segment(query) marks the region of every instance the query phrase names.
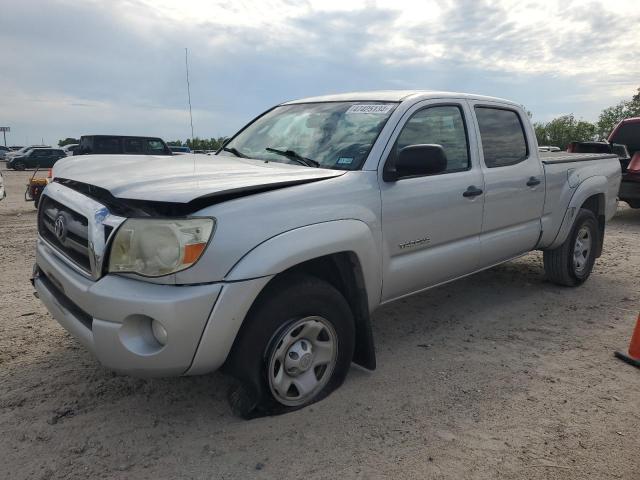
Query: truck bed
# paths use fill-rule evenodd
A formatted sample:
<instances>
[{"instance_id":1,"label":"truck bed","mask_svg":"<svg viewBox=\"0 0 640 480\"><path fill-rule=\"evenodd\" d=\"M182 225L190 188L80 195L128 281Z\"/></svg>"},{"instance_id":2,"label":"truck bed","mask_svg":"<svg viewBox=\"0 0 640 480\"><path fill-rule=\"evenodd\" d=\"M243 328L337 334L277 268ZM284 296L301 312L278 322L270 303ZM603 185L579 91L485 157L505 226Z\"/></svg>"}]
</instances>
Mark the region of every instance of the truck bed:
<instances>
[{"instance_id":1,"label":"truck bed","mask_svg":"<svg viewBox=\"0 0 640 480\"><path fill-rule=\"evenodd\" d=\"M578 153L556 152L539 152L539 156L543 164L547 164L570 163L597 160L602 160L614 158L619 158L614 154L592 153Z\"/></svg>"}]
</instances>

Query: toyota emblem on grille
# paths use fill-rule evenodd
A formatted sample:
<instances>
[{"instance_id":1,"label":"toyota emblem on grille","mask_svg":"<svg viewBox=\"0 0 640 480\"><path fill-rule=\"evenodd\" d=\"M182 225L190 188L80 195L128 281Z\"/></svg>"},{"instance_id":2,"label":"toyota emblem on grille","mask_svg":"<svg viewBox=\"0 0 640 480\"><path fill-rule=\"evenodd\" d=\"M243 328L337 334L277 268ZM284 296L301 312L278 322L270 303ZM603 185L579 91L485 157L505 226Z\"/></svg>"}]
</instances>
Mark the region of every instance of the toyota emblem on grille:
<instances>
[{"instance_id":1,"label":"toyota emblem on grille","mask_svg":"<svg viewBox=\"0 0 640 480\"><path fill-rule=\"evenodd\" d=\"M56 236L60 241L64 241L67 231L66 218L62 215L58 215L54 223L54 228Z\"/></svg>"}]
</instances>

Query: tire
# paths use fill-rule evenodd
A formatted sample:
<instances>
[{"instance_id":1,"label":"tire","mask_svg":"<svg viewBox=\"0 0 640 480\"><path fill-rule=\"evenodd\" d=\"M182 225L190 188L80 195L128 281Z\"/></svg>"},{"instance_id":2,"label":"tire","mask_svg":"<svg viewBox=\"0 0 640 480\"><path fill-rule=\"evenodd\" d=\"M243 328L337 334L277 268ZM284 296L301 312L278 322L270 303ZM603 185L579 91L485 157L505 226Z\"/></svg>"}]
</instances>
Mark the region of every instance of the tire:
<instances>
[{"instance_id":1,"label":"tire","mask_svg":"<svg viewBox=\"0 0 640 480\"><path fill-rule=\"evenodd\" d=\"M348 372L354 352L355 330L353 315L345 298L330 284L313 276L293 273L275 279L260 295L248 314L223 369L238 381L230 388L228 399L234 414L247 419L268 415L278 415L302 408L323 399L342 384Z\"/></svg>"},{"instance_id":2,"label":"tire","mask_svg":"<svg viewBox=\"0 0 640 480\"><path fill-rule=\"evenodd\" d=\"M575 287L585 282L591 273L601 241L597 219L592 211L585 209L580 209L570 233L565 242L555 249L544 251L543 255L545 272L547 277L551 282L561 285Z\"/></svg>"},{"instance_id":3,"label":"tire","mask_svg":"<svg viewBox=\"0 0 640 480\"><path fill-rule=\"evenodd\" d=\"M15 162L12 164L12 168L17 171L21 171L25 170L26 166L24 163L19 161L20 162Z\"/></svg>"}]
</instances>

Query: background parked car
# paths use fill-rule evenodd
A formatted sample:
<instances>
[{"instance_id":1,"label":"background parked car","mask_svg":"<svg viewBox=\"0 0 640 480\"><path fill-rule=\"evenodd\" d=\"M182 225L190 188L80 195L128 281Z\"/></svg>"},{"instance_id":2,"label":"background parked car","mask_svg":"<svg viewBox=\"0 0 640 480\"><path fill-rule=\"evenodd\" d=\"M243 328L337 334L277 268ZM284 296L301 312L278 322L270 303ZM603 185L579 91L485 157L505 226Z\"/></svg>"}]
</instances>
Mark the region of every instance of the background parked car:
<instances>
[{"instance_id":1,"label":"background parked car","mask_svg":"<svg viewBox=\"0 0 640 480\"><path fill-rule=\"evenodd\" d=\"M538 148L540 152L558 152L562 150L558 147L554 146L539 146Z\"/></svg>"},{"instance_id":2,"label":"background parked car","mask_svg":"<svg viewBox=\"0 0 640 480\"><path fill-rule=\"evenodd\" d=\"M1 172L0 175L0 201L3 200L6 196L6 192L4 186L4 182L3 177Z\"/></svg>"},{"instance_id":3,"label":"background parked car","mask_svg":"<svg viewBox=\"0 0 640 480\"><path fill-rule=\"evenodd\" d=\"M169 149L175 154L185 154L192 153L191 149L187 146L179 146L169 145Z\"/></svg>"},{"instance_id":4,"label":"background parked car","mask_svg":"<svg viewBox=\"0 0 640 480\"><path fill-rule=\"evenodd\" d=\"M79 149L79 144L69 144L62 147L61 147L67 156L71 156L76 154L76 153Z\"/></svg>"},{"instance_id":5,"label":"background parked car","mask_svg":"<svg viewBox=\"0 0 640 480\"><path fill-rule=\"evenodd\" d=\"M8 148L12 151L16 151L21 149L25 147L22 146L11 146Z\"/></svg>"},{"instance_id":6,"label":"background parked car","mask_svg":"<svg viewBox=\"0 0 640 480\"><path fill-rule=\"evenodd\" d=\"M33 145L29 146L21 147L20 149L11 151L12 152L7 152L6 157L7 162L12 158L19 156L22 156L26 154L31 150L35 148L51 148L51 146L47 145Z\"/></svg>"},{"instance_id":7,"label":"background parked car","mask_svg":"<svg viewBox=\"0 0 640 480\"><path fill-rule=\"evenodd\" d=\"M9 148L4 146L0 146L0 160L4 160L7 153L11 151L10 150Z\"/></svg>"},{"instance_id":8,"label":"background parked car","mask_svg":"<svg viewBox=\"0 0 640 480\"><path fill-rule=\"evenodd\" d=\"M76 155L95 154L122 154L155 155L172 155L171 150L161 138L155 137L126 136L106 135L88 135L81 137L79 150L75 153Z\"/></svg>"},{"instance_id":9,"label":"background parked car","mask_svg":"<svg viewBox=\"0 0 640 480\"><path fill-rule=\"evenodd\" d=\"M66 154L61 148L34 148L27 151L24 155L14 156L7 163L7 167L16 170L23 170L26 168L50 168L61 158L65 158Z\"/></svg>"}]
</instances>

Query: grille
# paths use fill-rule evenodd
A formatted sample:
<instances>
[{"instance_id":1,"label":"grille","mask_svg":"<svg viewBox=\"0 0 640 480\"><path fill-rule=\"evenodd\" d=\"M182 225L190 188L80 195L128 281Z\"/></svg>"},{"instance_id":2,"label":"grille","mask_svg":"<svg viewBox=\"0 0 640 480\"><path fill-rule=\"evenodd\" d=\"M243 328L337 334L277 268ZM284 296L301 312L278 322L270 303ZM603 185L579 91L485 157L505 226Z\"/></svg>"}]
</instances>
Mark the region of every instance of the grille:
<instances>
[{"instance_id":1,"label":"grille","mask_svg":"<svg viewBox=\"0 0 640 480\"><path fill-rule=\"evenodd\" d=\"M63 205L50 197L42 195L38 216L38 229L40 236L87 272L91 273L91 266L89 252L89 243L88 239L89 233L87 218L79 213ZM59 219L64 228L56 230L56 223Z\"/></svg>"}]
</instances>

